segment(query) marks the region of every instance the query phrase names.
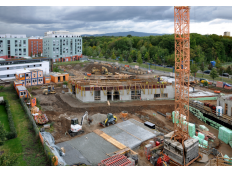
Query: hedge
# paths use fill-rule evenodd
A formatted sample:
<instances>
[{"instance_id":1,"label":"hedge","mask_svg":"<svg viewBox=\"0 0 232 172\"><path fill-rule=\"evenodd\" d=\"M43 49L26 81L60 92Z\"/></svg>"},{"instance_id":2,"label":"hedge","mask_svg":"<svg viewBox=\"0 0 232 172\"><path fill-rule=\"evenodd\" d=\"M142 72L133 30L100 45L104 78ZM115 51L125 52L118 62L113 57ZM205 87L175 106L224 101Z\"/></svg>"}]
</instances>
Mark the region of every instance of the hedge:
<instances>
[{"instance_id":1,"label":"hedge","mask_svg":"<svg viewBox=\"0 0 232 172\"><path fill-rule=\"evenodd\" d=\"M15 129L13 118L10 110L10 106L8 100L3 100L5 101L0 102L0 104L4 105L6 109L7 112L8 120L10 128L10 132L7 132L6 138L8 139L6 140L9 140L17 137L16 127Z\"/></svg>"}]
</instances>

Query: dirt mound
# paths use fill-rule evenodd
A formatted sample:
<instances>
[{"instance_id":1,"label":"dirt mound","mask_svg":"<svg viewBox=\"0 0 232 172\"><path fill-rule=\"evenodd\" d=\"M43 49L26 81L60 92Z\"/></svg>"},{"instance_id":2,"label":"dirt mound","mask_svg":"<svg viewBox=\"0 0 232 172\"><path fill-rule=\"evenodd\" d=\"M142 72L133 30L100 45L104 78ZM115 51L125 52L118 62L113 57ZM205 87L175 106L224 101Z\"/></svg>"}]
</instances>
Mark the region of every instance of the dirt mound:
<instances>
[{"instance_id":1,"label":"dirt mound","mask_svg":"<svg viewBox=\"0 0 232 172\"><path fill-rule=\"evenodd\" d=\"M102 114L99 113L95 114L88 118L92 119L92 123L89 125L97 125L101 122L105 120L107 117L107 115L106 114ZM87 124L87 121L85 121L85 124Z\"/></svg>"},{"instance_id":2,"label":"dirt mound","mask_svg":"<svg viewBox=\"0 0 232 172\"><path fill-rule=\"evenodd\" d=\"M100 73L103 65L99 64L90 64L92 63L89 64L85 67L84 67L83 71L90 73L91 73L93 67L94 67L100 70ZM107 71L110 72L114 74L115 74L115 72L121 73L120 72L120 70L118 69L112 68L114 67L104 66L105 67L109 70Z\"/></svg>"}]
</instances>

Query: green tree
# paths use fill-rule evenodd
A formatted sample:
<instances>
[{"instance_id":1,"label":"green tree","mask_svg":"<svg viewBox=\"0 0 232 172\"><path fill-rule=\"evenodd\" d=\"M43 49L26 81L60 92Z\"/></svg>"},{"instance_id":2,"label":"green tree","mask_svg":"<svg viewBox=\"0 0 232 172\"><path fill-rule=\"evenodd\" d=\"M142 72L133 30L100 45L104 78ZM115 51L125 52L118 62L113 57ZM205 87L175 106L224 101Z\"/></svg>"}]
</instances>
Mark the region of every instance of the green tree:
<instances>
[{"instance_id":1,"label":"green tree","mask_svg":"<svg viewBox=\"0 0 232 172\"><path fill-rule=\"evenodd\" d=\"M212 70L213 67L211 63L209 63L208 69L211 70Z\"/></svg>"},{"instance_id":2,"label":"green tree","mask_svg":"<svg viewBox=\"0 0 232 172\"><path fill-rule=\"evenodd\" d=\"M1 155L0 156L0 166L11 166L15 165L19 156L19 154L13 154L5 153L5 152Z\"/></svg>"},{"instance_id":3,"label":"green tree","mask_svg":"<svg viewBox=\"0 0 232 172\"><path fill-rule=\"evenodd\" d=\"M115 53L114 55L114 51L111 57L114 61L116 58Z\"/></svg>"},{"instance_id":4,"label":"green tree","mask_svg":"<svg viewBox=\"0 0 232 172\"><path fill-rule=\"evenodd\" d=\"M103 54L101 52L99 55L99 58L102 58L103 56Z\"/></svg>"},{"instance_id":5,"label":"green tree","mask_svg":"<svg viewBox=\"0 0 232 172\"><path fill-rule=\"evenodd\" d=\"M129 35L126 36L130 38L133 36L129 34Z\"/></svg>"},{"instance_id":6,"label":"green tree","mask_svg":"<svg viewBox=\"0 0 232 172\"><path fill-rule=\"evenodd\" d=\"M129 56L128 61L128 63L132 63L132 59L131 56Z\"/></svg>"},{"instance_id":7,"label":"green tree","mask_svg":"<svg viewBox=\"0 0 232 172\"><path fill-rule=\"evenodd\" d=\"M204 74L204 72L203 74L204 70L204 63L203 61L200 65L200 69L202 73L202 78Z\"/></svg>"},{"instance_id":8,"label":"green tree","mask_svg":"<svg viewBox=\"0 0 232 172\"><path fill-rule=\"evenodd\" d=\"M146 52L145 56L144 57L145 62L146 61L150 60L149 52Z\"/></svg>"},{"instance_id":9,"label":"green tree","mask_svg":"<svg viewBox=\"0 0 232 172\"><path fill-rule=\"evenodd\" d=\"M137 63L139 63L139 67L141 65L143 61L141 55L140 51L138 51L137 59Z\"/></svg>"},{"instance_id":10,"label":"green tree","mask_svg":"<svg viewBox=\"0 0 232 172\"><path fill-rule=\"evenodd\" d=\"M124 61L123 60L122 54L119 59L120 62Z\"/></svg>"},{"instance_id":11,"label":"green tree","mask_svg":"<svg viewBox=\"0 0 232 172\"><path fill-rule=\"evenodd\" d=\"M190 65L190 69L193 76L194 75L195 77L195 73L198 71L198 67L195 63Z\"/></svg>"},{"instance_id":12,"label":"green tree","mask_svg":"<svg viewBox=\"0 0 232 172\"><path fill-rule=\"evenodd\" d=\"M232 71L231 66L228 66L225 71L227 73L230 75L232 74Z\"/></svg>"},{"instance_id":13,"label":"green tree","mask_svg":"<svg viewBox=\"0 0 232 172\"><path fill-rule=\"evenodd\" d=\"M5 129L4 130L4 126L0 121L0 145L3 145L6 140L6 135L7 133Z\"/></svg>"},{"instance_id":14,"label":"green tree","mask_svg":"<svg viewBox=\"0 0 232 172\"><path fill-rule=\"evenodd\" d=\"M213 68L210 73L210 77L213 79L213 83L214 83L214 79L219 76L215 68Z\"/></svg>"},{"instance_id":15,"label":"green tree","mask_svg":"<svg viewBox=\"0 0 232 172\"><path fill-rule=\"evenodd\" d=\"M59 70L57 66L56 65L53 69L53 72L59 72Z\"/></svg>"},{"instance_id":16,"label":"green tree","mask_svg":"<svg viewBox=\"0 0 232 172\"><path fill-rule=\"evenodd\" d=\"M94 58L95 57L97 56L97 51L95 49L92 54Z\"/></svg>"},{"instance_id":17,"label":"green tree","mask_svg":"<svg viewBox=\"0 0 232 172\"><path fill-rule=\"evenodd\" d=\"M216 66L215 64L216 68L220 68L221 67L221 63L219 59L220 58L217 58L216 62Z\"/></svg>"},{"instance_id":18,"label":"green tree","mask_svg":"<svg viewBox=\"0 0 232 172\"><path fill-rule=\"evenodd\" d=\"M33 54L31 51L31 56L32 58Z\"/></svg>"}]
</instances>

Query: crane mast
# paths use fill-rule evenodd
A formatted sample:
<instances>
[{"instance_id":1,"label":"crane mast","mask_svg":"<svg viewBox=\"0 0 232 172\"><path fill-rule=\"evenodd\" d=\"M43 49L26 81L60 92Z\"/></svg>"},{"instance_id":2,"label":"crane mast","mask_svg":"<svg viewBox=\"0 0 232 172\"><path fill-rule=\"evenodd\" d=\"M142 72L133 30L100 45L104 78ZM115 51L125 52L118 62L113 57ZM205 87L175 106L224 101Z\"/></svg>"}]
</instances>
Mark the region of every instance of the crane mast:
<instances>
[{"instance_id":1,"label":"crane mast","mask_svg":"<svg viewBox=\"0 0 232 172\"><path fill-rule=\"evenodd\" d=\"M190 7L186 6L175 6L174 9L174 24L175 46L175 119L179 121L179 123L174 122L174 133L171 139L181 142L184 148L184 141L188 139L189 138L188 129L183 123L183 121L186 117L186 122L190 121L189 120L189 87L190 65L190 42L189 25L190 19L189 15ZM187 86L184 84L187 83Z\"/></svg>"}]
</instances>

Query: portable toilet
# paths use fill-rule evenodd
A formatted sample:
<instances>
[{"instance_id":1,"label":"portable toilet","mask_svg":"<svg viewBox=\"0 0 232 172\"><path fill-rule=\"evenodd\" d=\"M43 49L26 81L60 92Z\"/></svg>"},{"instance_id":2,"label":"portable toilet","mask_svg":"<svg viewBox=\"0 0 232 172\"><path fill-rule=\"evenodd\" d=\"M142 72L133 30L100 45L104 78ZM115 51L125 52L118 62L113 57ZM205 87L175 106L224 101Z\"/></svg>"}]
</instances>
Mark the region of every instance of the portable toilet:
<instances>
[{"instance_id":1,"label":"portable toilet","mask_svg":"<svg viewBox=\"0 0 232 172\"><path fill-rule=\"evenodd\" d=\"M216 112L218 116L222 116L223 112L223 110L222 106L216 106Z\"/></svg>"},{"instance_id":2,"label":"portable toilet","mask_svg":"<svg viewBox=\"0 0 232 172\"><path fill-rule=\"evenodd\" d=\"M211 64L214 68L216 64L216 62L214 61L210 61Z\"/></svg>"}]
</instances>

